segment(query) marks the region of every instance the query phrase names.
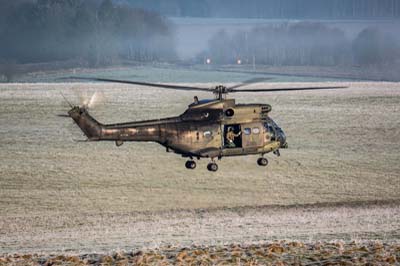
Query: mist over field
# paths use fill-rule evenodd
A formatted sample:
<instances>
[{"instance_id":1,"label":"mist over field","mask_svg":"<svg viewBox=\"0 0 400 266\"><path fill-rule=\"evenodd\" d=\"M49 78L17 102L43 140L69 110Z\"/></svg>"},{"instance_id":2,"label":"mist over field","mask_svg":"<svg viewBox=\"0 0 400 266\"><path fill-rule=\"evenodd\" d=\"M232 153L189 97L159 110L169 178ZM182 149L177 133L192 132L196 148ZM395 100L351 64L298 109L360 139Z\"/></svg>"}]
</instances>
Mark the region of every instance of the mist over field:
<instances>
[{"instance_id":1,"label":"mist over field","mask_svg":"<svg viewBox=\"0 0 400 266\"><path fill-rule=\"evenodd\" d=\"M336 72L338 68L359 69L381 73L379 80L397 80L394 74L385 74L400 70L400 41L399 4L395 1L365 1L361 4L355 1L336 1L335 5L321 5L315 1L305 4L310 11L306 15L295 0L279 3L271 0L244 6L240 0L233 1L231 5L206 1L172 1L167 4L157 1L126 1L94 0L88 1L23 0L14 2L0 1L0 76L2 81L17 81L19 76L30 72L77 68L93 68L131 64L149 64L165 63L175 65L204 65L208 58L213 68L217 68L222 65L241 65L243 69L254 69L258 66L286 67L297 66L305 69L309 66L331 67ZM279 13L260 13L250 8L258 5L258 10L274 10ZM190 12L205 7L203 15ZM239 16L237 10L242 7L243 14ZM192 14L191 18L184 14Z\"/></svg>"}]
</instances>

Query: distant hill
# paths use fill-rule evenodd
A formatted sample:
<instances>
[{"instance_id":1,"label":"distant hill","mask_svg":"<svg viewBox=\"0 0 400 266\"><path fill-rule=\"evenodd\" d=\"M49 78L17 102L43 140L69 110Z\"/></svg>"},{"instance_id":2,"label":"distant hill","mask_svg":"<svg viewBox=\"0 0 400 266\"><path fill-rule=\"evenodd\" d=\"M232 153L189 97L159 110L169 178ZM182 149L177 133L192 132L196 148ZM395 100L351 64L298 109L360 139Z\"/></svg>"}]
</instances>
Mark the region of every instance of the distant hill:
<instances>
[{"instance_id":1,"label":"distant hill","mask_svg":"<svg viewBox=\"0 0 400 266\"><path fill-rule=\"evenodd\" d=\"M226 18L230 17L245 18L296 19L383 19L400 18L400 0L167 0L114 0L115 3L123 4L154 11L166 16L185 17L217 17Z\"/></svg>"}]
</instances>

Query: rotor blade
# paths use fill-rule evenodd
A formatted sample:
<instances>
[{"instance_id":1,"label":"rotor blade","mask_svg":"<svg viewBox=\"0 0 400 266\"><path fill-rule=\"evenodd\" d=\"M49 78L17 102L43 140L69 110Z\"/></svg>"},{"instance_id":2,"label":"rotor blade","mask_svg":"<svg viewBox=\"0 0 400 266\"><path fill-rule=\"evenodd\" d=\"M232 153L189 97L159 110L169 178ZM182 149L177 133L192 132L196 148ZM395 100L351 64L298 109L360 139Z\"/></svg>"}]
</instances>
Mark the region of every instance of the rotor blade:
<instances>
[{"instance_id":1,"label":"rotor blade","mask_svg":"<svg viewBox=\"0 0 400 266\"><path fill-rule=\"evenodd\" d=\"M103 102L105 98L104 94L102 92L98 92L96 91L87 101L87 106L88 108L92 108L99 104Z\"/></svg>"},{"instance_id":2,"label":"rotor blade","mask_svg":"<svg viewBox=\"0 0 400 266\"><path fill-rule=\"evenodd\" d=\"M233 90L229 91L229 93L242 92L268 92L287 91L297 91L316 90L321 90L340 89L345 89L349 87L343 86L329 86L327 87L310 87L290 88L280 88L260 89L252 89L244 90L246 89Z\"/></svg>"},{"instance_id":3,"label":"rotor blade","mask_svg":"<svg viewBox=\"0 0 400 266\"><path fill-rule=\"evenodd\" d=\"M68 100L62 92L60 92L61 95L69 106L72 108L73 106Z\"/></svg>"},{"instance_id":4,"label":"rotor blade","mask_svg":"<svg viewBox=\"0 0 400 266\"><path fill-rule=\"evenodd\" d=\"M259 77L257 78L252 78L244 81L240 83L229 88L230 90L245 86L256 83L259 83L267 80L271 80L273 78Z\"/></svg>"},{"instance_id":5,"label":"rotor blade","mask_svg":"<svg viewBox=\"0 0 400 266\"><path fill-rule=\"evenodd\" d=\"M57 114L59 115L55 115L59 117L70 118L70 115L64 114Z\"/></svg>"},{"instance_id":6,"label":"rotor blade","mask_svg":"<svg viewBox=\"0 0 400 266\"><path fill-rule=\"evenodd\" d=\"M111 82L115 83L130 84L143 86L147 86L161 88L178 90L182 90L191 91L191 90L202 91L212 92L212 90L207 88L196 87L188 86L173 85L165 84L153 83L143 82L124 80L119 80L102 78L98 78L78 77L70 77L70 79L84 80L91 81Z\"/></svg>"}]
</instances>

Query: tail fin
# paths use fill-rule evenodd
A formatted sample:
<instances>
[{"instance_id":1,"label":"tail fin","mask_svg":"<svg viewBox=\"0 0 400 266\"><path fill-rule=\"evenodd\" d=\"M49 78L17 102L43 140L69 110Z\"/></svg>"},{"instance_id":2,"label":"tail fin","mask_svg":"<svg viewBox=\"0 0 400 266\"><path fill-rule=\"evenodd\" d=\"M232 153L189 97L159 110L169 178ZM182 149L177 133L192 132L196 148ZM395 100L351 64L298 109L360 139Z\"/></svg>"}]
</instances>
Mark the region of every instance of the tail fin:
<instances>
[{"instance_id":1,"label":"tail fin","mask_svg":"<svg viewBox=\"0 0 400 266\"><path fill-rule=\"evenodd\" d=\"M90 115L85 107L82 107L74 106L68 113L70 117L71 117L84 133L88 138L90 140L99 140L101 137L102 128L102 124L97 121Z\"/></svg>"}]
</instances>

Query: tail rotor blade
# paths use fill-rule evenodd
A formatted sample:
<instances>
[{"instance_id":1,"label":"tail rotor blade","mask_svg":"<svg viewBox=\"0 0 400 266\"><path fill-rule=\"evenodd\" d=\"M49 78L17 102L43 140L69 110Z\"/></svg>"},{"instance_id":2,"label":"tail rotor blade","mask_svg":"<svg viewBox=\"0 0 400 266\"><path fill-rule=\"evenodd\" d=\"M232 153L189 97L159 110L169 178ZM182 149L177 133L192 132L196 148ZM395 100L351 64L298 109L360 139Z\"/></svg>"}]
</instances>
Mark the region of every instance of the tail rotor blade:
<instances>
[{"instance_id":1,"label":"tail rotor blade","mask_svg":"<svg viewBox=\"0 0 400 266\"><path fill-rule=\"evenodd\" d=\"M62 92L60 92L61 95L64 99L67 104L72 108L73 108L73 106L68 100Z\"/></svg>"},{"instance_id":2,"label":"tail rotor blade","mask_svg":"<svg viewBox=\"0 0 400 266\"><path fill-rule=\"evenodd\" d=\"M76 95L77 99L78 98L80 105L86 108L93 108L104 101L105 98L103 93L101 92L95 91L92 95L89 91L85 90L82 90L77 87L73 87L72 89Z\"/></svg>"},{"instance_id":3,"label":"tail rotor blade","mask_svg":"<svg viewBox=\"0 0 400 266\"><path fill-rule=\"evenodd\" d=\"M104 94L100 92L95 92L91 97L88 102L87 105L88 108L92 108L104 101Z\"/></svg>"}]
</instances>

